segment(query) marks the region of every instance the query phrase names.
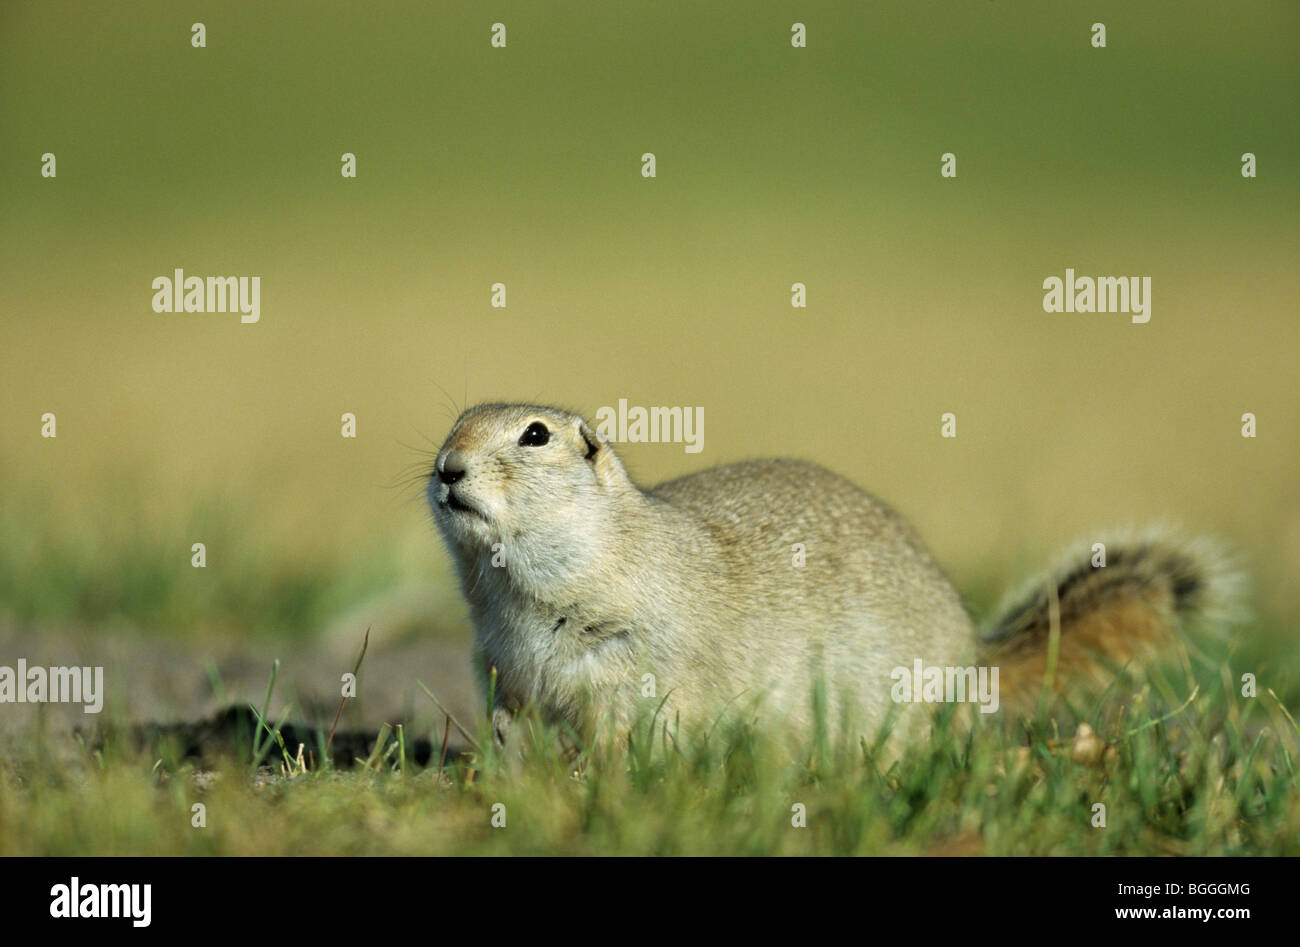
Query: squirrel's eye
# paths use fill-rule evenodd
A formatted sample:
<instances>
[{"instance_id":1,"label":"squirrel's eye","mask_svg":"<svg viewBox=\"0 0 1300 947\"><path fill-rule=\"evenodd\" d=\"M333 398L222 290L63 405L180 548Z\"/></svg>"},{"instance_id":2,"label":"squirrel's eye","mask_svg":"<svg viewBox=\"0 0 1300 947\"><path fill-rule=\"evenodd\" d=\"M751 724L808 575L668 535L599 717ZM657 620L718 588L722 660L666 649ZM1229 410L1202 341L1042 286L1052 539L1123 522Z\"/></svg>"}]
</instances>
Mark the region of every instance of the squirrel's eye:
<instances>
[{"instance_id":1,"label":"squirrel's eye","mask_svg":"<svg viewBox=\"0 0 1300 947\"><path fill-rule=\"evenodd\" d=\"M528 426L520 437L518 443L521 446L542 446L549 442L549 432L546 426L540 422L533 422Z\"/></svg>"}]
</instances>

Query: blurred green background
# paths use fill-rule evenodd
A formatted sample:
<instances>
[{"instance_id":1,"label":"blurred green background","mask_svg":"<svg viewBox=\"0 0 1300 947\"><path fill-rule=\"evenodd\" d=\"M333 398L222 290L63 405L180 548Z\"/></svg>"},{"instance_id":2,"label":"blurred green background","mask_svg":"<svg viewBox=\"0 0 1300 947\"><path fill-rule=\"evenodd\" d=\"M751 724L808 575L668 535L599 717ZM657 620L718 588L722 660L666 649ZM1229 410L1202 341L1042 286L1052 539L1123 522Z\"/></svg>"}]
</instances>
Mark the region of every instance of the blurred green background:
<instances>
[{"instance_id":1,"label":"blurred green background","mask_svg":"<svg viewBox=\"0 0 1300 947\"><path fill-rule=\"evenodd\" d=\"M425 590L449 637L469 636L441 549L422 506L418 477L460 407L482 400L534 400L586 411L618 403L704 406L704 453L669 444L624 447L628 467L645 483L744 457L790 454L826 463L909 514L976 606L1063 544L1114 524L1169 522L1223 536L1241 550L1255 582L1255 610L1288 632L1300 617L1300 402L1296 397L1300 132L1300 4L1096 3L1068 8L1034 2L856 3L189 3L86 4L6 1L0 11L0 614L19 641L43 628L126 628L177 639L311 634L393 588ZM247 326L230 314L154 314L151 281L179 266L191 275L260 275L262 322ZM1083 275L1150 275L1153 318L1143 327L1118 314L1044 314L1041 282L1071 267ZM939 438L940 414L957 413L958 438ZM790 308L792 282L807 283L808 309ZM208 543L208 569L189 566L194 541ZM357 414L359 438L340 438L342 412ZM39 437L44 412L58 415L58 439ZM495 281L508 285L508 309L488 305ZM790 47L793 22L807 23L808 49ZM957 154L958 178L939 176L942 153ZM1259 437L1241 438L1240 416L1257 414ZM655 152L658 178L641 178L640 155ZM1091 23L1107 25L1107 49L1090 46ZM191 23L206 24L207 48L190 47ZM340 176L342 153L357 155L357 179ZM39 175L44 152L57 155L57 179ZM1246 151L1258 157L1258 179L1239 174ZM508 28L506 49L488 44L496 21Z\"/></svg>"}]
</instances>

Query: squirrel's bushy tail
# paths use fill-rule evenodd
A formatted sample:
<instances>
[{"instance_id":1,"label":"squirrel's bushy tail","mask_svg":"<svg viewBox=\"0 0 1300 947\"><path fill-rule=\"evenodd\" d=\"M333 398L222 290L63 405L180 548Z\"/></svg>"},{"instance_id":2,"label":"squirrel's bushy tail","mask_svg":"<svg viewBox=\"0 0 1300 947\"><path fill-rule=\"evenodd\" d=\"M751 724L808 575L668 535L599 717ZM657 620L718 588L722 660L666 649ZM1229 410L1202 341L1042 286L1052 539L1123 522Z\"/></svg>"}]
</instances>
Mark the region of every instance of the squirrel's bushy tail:
<instances>
[{"instance_id":1,"label":"squirrel's bushy tail","mask_svg":"<svg viewBox=\"0 0 1300 947\"><path fill-rule=\"evenodd\" d=\"M1193 625L1224 627L1238 616L1241 575L1216 543L1203 539L1183 539L1165 531L1153 531L1105 541L1105 565L1093 565L1100 560L1091 543L1081 544L1061 565L1010 596L979 643L978 658L980 665L998 665L1001 701L1009 711L1030 711L1047 681L1050 637L1054 622L1059 624L1059 649L1051 683L1056 691L1080 685L1106 685L1118 667L1153 659L1176 644L1181 629Z\"/></svg>"}]
</instances>

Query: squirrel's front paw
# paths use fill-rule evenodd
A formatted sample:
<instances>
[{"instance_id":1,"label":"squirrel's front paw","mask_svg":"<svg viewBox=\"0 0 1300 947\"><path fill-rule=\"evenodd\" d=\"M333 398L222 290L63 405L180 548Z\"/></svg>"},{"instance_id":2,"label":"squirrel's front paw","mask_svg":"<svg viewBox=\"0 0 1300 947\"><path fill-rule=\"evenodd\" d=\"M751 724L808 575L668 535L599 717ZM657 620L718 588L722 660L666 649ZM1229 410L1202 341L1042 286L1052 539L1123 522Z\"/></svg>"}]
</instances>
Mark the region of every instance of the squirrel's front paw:
<instances>
[{"instance_id":1,"label":"squirrel's front paw","mask_svg":"<svg viewBox=\"0 0 1300 947\"><path fill-rule=\"evenodd\" d=\"M504 747L508 736L514 722L514 714L504 707L498 707L493 710L491 720L494 739L498 746Z\"/></svg>"}]
</instances>

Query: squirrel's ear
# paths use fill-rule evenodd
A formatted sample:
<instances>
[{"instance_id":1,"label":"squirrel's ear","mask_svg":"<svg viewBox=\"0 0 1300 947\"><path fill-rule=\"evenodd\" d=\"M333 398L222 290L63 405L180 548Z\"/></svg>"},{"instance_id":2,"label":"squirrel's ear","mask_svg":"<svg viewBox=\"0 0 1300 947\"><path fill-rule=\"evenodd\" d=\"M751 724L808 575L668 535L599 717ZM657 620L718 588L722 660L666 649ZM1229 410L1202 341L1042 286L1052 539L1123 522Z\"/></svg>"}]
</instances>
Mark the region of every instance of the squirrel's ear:
<instances>
[{"instance_id":1,"label":"squirrel's ear","mask_svg":"<svg viewBox=\"0 0 1300 947\"><path fill-rule=\"evenodd\" d=\"M619 459L603 437L583 419L578 418L577 423L580 436L585 446L585 460L592 466L600 483L607 484L626 481L627 475Z\"/></svg>"},{"instance_id":2,"label":"squirrel's ear","mask_svg":"<svg viewBox=\"0 0 1300 947\"><path fill-rule=\"evenodd\" d=\"M589 461L593 461L604 445L603 441L593 428L583 418L576 418L576 424L579 435L584 443L586 451L585 458Z\"/></svg>"}]
</instances>

